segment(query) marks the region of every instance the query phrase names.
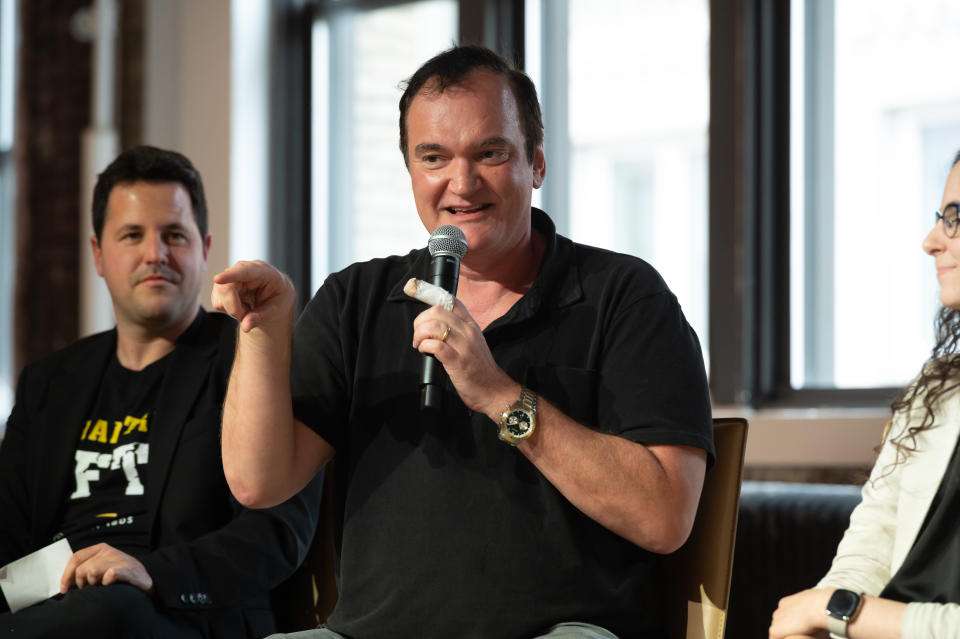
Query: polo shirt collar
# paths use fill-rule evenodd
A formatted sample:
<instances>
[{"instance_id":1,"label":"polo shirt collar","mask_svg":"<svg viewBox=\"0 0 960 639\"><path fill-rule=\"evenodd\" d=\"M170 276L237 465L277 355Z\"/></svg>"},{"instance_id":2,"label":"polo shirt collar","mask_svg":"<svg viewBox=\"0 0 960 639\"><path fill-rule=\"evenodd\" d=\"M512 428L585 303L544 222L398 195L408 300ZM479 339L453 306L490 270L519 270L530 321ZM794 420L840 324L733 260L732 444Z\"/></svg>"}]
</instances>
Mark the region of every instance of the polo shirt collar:
<instances>
[{"instance_id":1,"label":"polo shirt collar","mask_svg":"<svg viewBox=\"0 0 960 639\"><path fill-rule=\"evenodd\" d=\"M557 234L555 225L550 217L540 209L532 208L532 227L545 238L545 250L537 276L533 286L524 298L529 300L536 311L544 298L548 299L552 308L561 308L575 303L583 299L583 293L578 262L576 258L576 247L572 241L567 238Z\"/></svg>"}]
</instances>

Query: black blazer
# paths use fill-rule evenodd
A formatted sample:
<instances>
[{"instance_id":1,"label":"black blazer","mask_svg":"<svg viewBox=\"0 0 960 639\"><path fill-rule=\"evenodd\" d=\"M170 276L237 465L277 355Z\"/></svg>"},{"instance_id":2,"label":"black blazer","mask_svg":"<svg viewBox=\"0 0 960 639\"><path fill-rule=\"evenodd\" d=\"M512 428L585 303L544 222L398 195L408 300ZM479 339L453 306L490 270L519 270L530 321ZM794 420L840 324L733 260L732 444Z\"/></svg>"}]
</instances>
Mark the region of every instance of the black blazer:
<instances>
[{"instance_id":1,"label":"black blazer","mask_svg":"<svg viewBox=\"0 0 960 639\"><path fill-rule=\"evenodd\" d=\"M268 591L290 576L305 556L313 537L319 510L322 480L319 476L299 494L282 505L266 510L246 510L234 500L225 481L220 454L220 426L222 406L235 348L236 323L225 314L201 312L176 344L150 421L147 496L150 553L139 558L154 581L157 605L183 612L215 638L260 637L275 631ZM102 375L117 346L115 329L84 339L24 369L19 379L15 403L0 451L0 566L53 542L73 482L74 454L82 423L95 400Z\"/></svg>"}]
</instances>

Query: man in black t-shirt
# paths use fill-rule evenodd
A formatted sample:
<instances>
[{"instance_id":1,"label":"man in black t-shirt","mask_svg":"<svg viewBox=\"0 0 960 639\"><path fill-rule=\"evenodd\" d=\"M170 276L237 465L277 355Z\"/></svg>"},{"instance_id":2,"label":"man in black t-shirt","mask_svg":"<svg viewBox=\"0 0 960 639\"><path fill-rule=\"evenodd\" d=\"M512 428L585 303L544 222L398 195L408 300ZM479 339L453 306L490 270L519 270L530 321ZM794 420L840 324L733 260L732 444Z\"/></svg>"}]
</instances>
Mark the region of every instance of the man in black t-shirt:
<instances>
[{"instance_id":1,"label":"man in black t-shirt","mask_svg":"<svg viewBox=\"0 0 960 639\"><path fill-rule=\"evenodd\" d=\"M354 265L329 277L292 329L294 291L286 278L264 263L239 263L214 278L213 304L240 320L241 333L223 414L224 468L233 493L245 504L261 507L286 499L335 456L333 483L339 600L325 628L298 634L303 637L517 639L536 637L662 637L658 555L676 550L690 533L712 445L709 399L700 348L673 295L654 270L640 259L577 244L557 234L547 214L531 207L532 189L541 187L546 171L540 110L532 82L486 48L465 46L442 52L413 74L400 101L400 146L409 171L417 210L428 233L449 224L461 229L469 247L461 263L456 301L436 296L425 310L422 287L408 279L428 277L430 258L424 250ZM420 363L425 353L435 356L449 376L444 403L435 410L420 410Z\"/></svg>"},{"instance_id":2,"label":"man in black t-shirt","mask_svg":"<svg viewBox=\"0 0 960 639\"><path fill-rule=\"evenodd\" d=\"M148 465L150 460L149 424L170 358L165 356L140 370L129 370L112 357L103 374L90 417L84 421L75 452L74 489L68 497L61 532L69 541L72 548L84 548L102 542L133 556L141 555L148 551L148 535L145 497Z\"/></svg>"},{"instance_id":3,"label":"man in black t-shirt","mask_svg":"<svg viewBox=\"0 0 960 639\"><path fill-rule=\"evenodd\" d=\"M121 154L98 178L93 200L93 257L111 295L117 328L82 340L24 369L0 451L0 566L65 538L74 551L60 576L60 595L11 613L0 604L0 635L23 637L260 637L276 629L269 601L270 590L293 573L312 541L319 498L319 479L272 510L246 510L230 496L219 459L219 420L236 338L236 323L224 314L204 312L198 302L211 240L207 230L206 204L200 175L184 155L151 147L137 147Z\"/></svg>"}]
</instances>

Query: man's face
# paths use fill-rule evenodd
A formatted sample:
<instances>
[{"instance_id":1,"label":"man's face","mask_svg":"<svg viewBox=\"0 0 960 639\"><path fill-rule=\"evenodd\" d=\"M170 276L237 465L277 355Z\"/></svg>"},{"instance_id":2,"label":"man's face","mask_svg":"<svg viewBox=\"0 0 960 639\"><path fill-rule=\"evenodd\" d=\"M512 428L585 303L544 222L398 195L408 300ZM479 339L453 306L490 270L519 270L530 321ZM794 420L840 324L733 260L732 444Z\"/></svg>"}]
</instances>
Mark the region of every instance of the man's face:
<instances>
[{"instance_id":1,"label":"man's face","mask_svg":"<svg viewBox=\"0 0 960 639\"><path fill-rule=\"evenodd\" d=\"M457 85L448 88L441 94L420 92L412 101L407 116L409 166L414 197L421 221L429 232L444 224L456 225L466 234L469 250L465 260L500 257L529 240L531 192L542 184L545 173L545 161L541 147L535 150L533 164L529 162L524 149L525 142L515 99L506 78L485 70L477 70L470 73Z\"/></svg>"},{"instance_id":2,"label":"man's face","mask_svg":"<svg viewBox=\"0 0 960 639\"><path fill-rule=\"evenodd\" d=\"M97 270L104 279L111 294L118 326L133 325L158 331L188 324L197 312L201 285L211 238L202 238L193 215L190 197L184 186L176 182L137 182L117 184L110 192L101 239L90 238Z\"/></svg>"}]
</instances>

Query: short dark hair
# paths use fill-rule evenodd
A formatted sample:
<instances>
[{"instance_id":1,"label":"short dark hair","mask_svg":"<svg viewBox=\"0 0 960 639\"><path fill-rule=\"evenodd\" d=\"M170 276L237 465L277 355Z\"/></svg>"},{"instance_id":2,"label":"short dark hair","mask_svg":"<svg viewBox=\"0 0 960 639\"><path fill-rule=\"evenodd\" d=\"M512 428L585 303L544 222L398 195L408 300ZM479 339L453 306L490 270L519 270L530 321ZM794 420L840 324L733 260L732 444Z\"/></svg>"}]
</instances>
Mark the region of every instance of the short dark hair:
<instances>
[{"instance_id":1,"label":"short dark hair","mask_svg":"<svg viewBox=\"0 0 960 639\"><path fill-rule=\"evenodd\" d=\"M404 91L399 103L400 148L405 162L409 167L407 126L406 121L410 106L415 96L423 91L441 94L447 89L460 83L467 74L476 69L484 69L504 77L508 80L517 105L522 131L525 137L525 149L528 161L533 162L535 149L543 143L543 127L541 110L534 84L524 72L515 68L502 57L488 48L475 45L463 45L449 48L427 61L405 82Z\"/></svg>"},{"instance_id":2,"label":"short dark hair","mask_svg":"<svg viewBox=\"0 0 960 639\"><path fill-rule=\"evenodd\" d=\"M180 153L151 146L141 145L125 150L99 174L93 193L92 210L93 230L99 243L101 238L106 216L107 203L112 189L118 184L138 181L161 182L176 182L182 184L189 194L194 217L202 239L207 236L207 206L201 176L189 159Z\"/></svg>"}]
</instances>

